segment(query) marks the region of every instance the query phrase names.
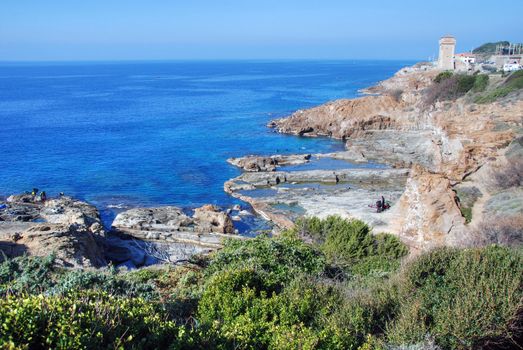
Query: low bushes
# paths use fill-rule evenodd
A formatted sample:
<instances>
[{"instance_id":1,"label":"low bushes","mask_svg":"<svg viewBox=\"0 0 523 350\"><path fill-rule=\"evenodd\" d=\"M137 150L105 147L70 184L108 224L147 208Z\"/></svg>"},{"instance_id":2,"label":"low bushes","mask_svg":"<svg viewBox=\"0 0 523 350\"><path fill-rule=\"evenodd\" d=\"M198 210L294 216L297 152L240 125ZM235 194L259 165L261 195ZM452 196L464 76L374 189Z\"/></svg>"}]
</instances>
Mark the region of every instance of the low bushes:
<instances>
[{"instance_id":1,"label":"low bushes","mask_svg":"<svg viewBox=\"0 0 523 350\"><path fill-rule=\"evenodd\" d=\"M0 344L8 348L28 348L85 349L128 348L139 349L166 348L172 345L176 348L181 345L185 331L167 319L167 314L159 307L140 298L125 298L112 296L104 292L84 292L76 294L69 294L64 297L36 295L10 296L0 299L0 317L2 328L0 335Z\"/></svg>"},{"instance_id":2,"label":"low bushes","mask_svg":"<svg viewBox=\"0 0 523 350\"><path fill-rule=\"evenodd\" d=\"M522 335L523 289L523 257L522 252L496 246L489 247L463 250L447 249L440 249L422 256L407 266L401 274L401 287L400 296L401 304L399 316L387 327L387 339L393 343L400 344L422 342L429 333L439 345L446 349L460 349L481 348L489 344L510 347Z\"/></svg>"},{"instance_id":3,"label":"low bushes","mask_svg":"<svg viewBox=\"0 0 523 350\"><path fill-rule=\"evenodd\" d=\"M227 242L224 248L210 256L207 267L201 269L190 265L179 268L149 268L133 272L103 271L85 273L57 270L46 259L22 258L0 265L1 285L11 287L0 300L0 348L115 349L155 349L367 349L418 348L467 349L489 347L512 347L523 337L523 251L495 246L471 249L438 249L406 262L400 267L399 261L407 249L393 236L384 234L373 236L362 222L331 217L324 220L312 218L302 220L297 229L278 238L260 237L247 241L237 240ZM41 282L42 288L33 290L20 280ZM343 278L333 278L333 270L346 272ZM297 234L309 239L310 245L296 238Z\"/></svg>"},{"instance_id":4,"label":"low bushes","mask_svg":"<svg viewBox=\"0 0 523 350\"><path fill-rule=\"evenodd\" d=\"M197 317L205 334L201 342L208 348L277 349L344 349L355 348L364 343L366 335L385 326L385 316L389 302L383 299L358 296L346 298L342 288L325 283L321 280L302 275L298 276L282 290L278 292L273 290L271 285L264 282L264 278L253 269L221 271L210 280L200 301Z\"/></svg>"},{"instance_id":5,"label":"low bushes","mask_svg":"<svg viewBox=\"0 0 523 350\"><path fill-rule=\"evenodd\" d=\"M336 216L330 216L323 220L316 218L305 218L298 221L297 226L293 233L316 243L325 255L329 262L350 269L353 273L368 274L372 271L392 271L399 267L399 259L407 254L408 250L405 245L401 243L397 237L387 234L372 235L369 226L359 220L346 220Z\"/></svg>"},{"instance_id":6,"label":"low bushes","mask_svg":"<svg viewBox=\"0 0 523 350\"><path fill-rule=\"evenodd\" d=\"M206 275L209 276L217 272L227 269L235 269L248 268L255 269L258 273L266 275L265 281L276 288L291 280L298 274L304 274L316 275L324 271L326 266L324 256L317 250L296 238L288 237L273 239L263 236L258 237L247 241L233 240L226 241L224 248L215 254L209 266L206 270Z\"/></svg>"},{"instance_id":7,"label":"low bushes","mask_svg":"<svg viewBox=\"0 0 523 350\"><path fill-rule=\"evenodd\" d=\"M426 105L431 105L438 101L454 100L464 95L468 92L472 90L476 92L484 91L488 85L488 76L483 74L472 75L462 74L454 74L451 72L442 72L436 76L432 85L426 89L425 101Z\"/></svg>"},{"instance_id":8,"label":"low bushes","mask_svg":"<svg viewBox=\"0 0 523 350\"><path fill-rule=\"evenodd\" d=\"M519 90L523 88L523 71L521 70L515 72L508 76L506 80L499 86L483 95L481 95L475 98L474 102L483 104L493 102L500 98L504 97L515 91Z\"/></svg>"},{"instance_id":9,"label":"low bushes","mask_svg":"<svg viewBox=\"0 0 523 350\"><path fill-rule=\"evenodd\" d=\"M51 255L45 258L24 256L6 260L0 264L0 296L9 293L27 293L36 294L40 293L58 295L86 289L95 289L109 292L115 295L130 296L140 296L146 299L156 299L158 295L150 281L139 282L128 279L133 274L125 275L118 274L116 270L99 270L95 271L77 270L68 270L55 267L54 256Z\"/></svg>"},{"instance_id":10,"label":"low bushes","mask_svg":"<svg viewBox=\"0 0 523 350\"><path fill-rule=\"evenodd\" d=\"M489 81L489 76L485 74L479 74L478 76L477 74L475 81L474 80L473 91L476 92L483 92L487 88Z\"/></svg>"}]
</instances>

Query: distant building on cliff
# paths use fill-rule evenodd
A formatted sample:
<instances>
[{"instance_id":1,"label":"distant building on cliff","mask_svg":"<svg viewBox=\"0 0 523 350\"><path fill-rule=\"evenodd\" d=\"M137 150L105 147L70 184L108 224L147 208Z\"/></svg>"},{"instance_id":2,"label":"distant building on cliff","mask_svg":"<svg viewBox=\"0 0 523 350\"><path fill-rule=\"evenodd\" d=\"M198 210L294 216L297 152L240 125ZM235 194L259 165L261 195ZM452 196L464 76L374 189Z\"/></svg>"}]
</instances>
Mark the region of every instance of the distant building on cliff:
<instances>
[{"instance_id":1,"label":"distant building on cliff","mask_svg":"<svg viewBox=\"0 0 523 350\"><path fill-rule=\"evenodd\" d=\"M456 39L451 36L443 36L439 41L439 47L438 68L442 70L455 70L455 60L454 56L456 43Z\"/></svg>"},{"instance_id":2,"label":"distant building on cliff","mask_svg":"<svg viewBox=\"0 0 523 350\"><path fill-rule=\"evenodd\" d=\"M455 58L456 60L466 64L474 64L476 63L476 59L475 54L466 52L468 53L460 53L455 55Z\"/></svg>"},{"instance_id":3,"label":"distant building on cliff","mask_svg":"<svg viewBox=\"0 0 523 350\"><path fill-rule=\"evenodd\" d=\"M454 62L455 66L455 70L462 71L470 71L474 69L476 62L476 58L475 54L468 52L466 53L459 53L455 55L455 59Z\"/></svg>"}]
</instances>

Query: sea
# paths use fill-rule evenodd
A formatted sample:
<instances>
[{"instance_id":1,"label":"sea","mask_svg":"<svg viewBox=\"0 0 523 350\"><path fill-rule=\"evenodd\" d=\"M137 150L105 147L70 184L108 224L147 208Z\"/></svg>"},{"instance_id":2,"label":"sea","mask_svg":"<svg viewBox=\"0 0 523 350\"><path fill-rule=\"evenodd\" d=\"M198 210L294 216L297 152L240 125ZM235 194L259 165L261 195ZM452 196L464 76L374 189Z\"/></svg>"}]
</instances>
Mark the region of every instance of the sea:
<instances>
[{"instance_id":1,"label":"sea","mask_svg":"<svg viewBox=\"0 0 523 350\"><path fill-rule=\"evenodd\" d=\"M0 62L0 196L40 189L52 197L62 192L94 204L109 218L117 211L136 206L177 205L188 209L209 203L227 207L238 202L222 190L225 181L240 174L239 170L226 162L227 158L253 154L260 155L331 152L344 149L341 141L324 138L309 138L281 135L265 126L271 120L336 99L357 97L359 90L389 77L414 61L389 61L348 60L344 61L172 61L140 62Z\"/></svg>"}]
</instances>

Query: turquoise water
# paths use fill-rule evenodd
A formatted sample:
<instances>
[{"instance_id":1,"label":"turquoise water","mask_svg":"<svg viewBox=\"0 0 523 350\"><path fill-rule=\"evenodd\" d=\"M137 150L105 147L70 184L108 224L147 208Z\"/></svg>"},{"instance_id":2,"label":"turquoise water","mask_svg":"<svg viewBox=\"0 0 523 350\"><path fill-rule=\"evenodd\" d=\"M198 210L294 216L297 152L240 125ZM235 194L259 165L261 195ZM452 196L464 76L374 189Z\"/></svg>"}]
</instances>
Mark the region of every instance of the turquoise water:
<instances>
[{"instance_id":1,"label":"turquoise water","mask_svg":"<svg viewBox=\"0 0 523 350\"><path fill-rule=\"evenodd\" d=\"M103 210L138 205L163 205L168 204L193 207L208 203L226 206L236 201L223 192L223 181L238 175L239 171L225 162L226 158L254 154L333 152L343 148L341 142L324 139L310 139L276 134L264 126L269 120L337 98L354 97L359 89L386 78L410 62L390 61L336 61L308 62L241 61L201 62L63 63L0 63L0 150L0 196L36 188L46 190L50 196L63 192L94 203Z\"/></svg>"}]
</instances>

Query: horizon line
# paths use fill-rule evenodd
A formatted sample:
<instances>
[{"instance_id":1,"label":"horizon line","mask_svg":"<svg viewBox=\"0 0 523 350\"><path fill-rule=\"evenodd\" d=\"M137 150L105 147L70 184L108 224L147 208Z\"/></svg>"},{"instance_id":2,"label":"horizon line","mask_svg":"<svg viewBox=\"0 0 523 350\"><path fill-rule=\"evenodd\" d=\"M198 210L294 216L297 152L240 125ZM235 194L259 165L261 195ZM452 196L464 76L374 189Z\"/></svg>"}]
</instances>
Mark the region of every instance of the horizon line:
<instances>
[{"instance_id":1,"label":"horizon line","mask_svg":"<svg viewBox=\"0 0 523 350\"><path fill-rule=\"evenodd\" d=\"M418 62L427 61L419 58L342 58L178 58L156 59L134 59L130 58L128 59L42 59L4 60L0 59L0 64L34 63L121 63L164 62L219 62L258 61L263 62L292 61L364 61L414 61Z\"/></svg>"}]
</instances>

